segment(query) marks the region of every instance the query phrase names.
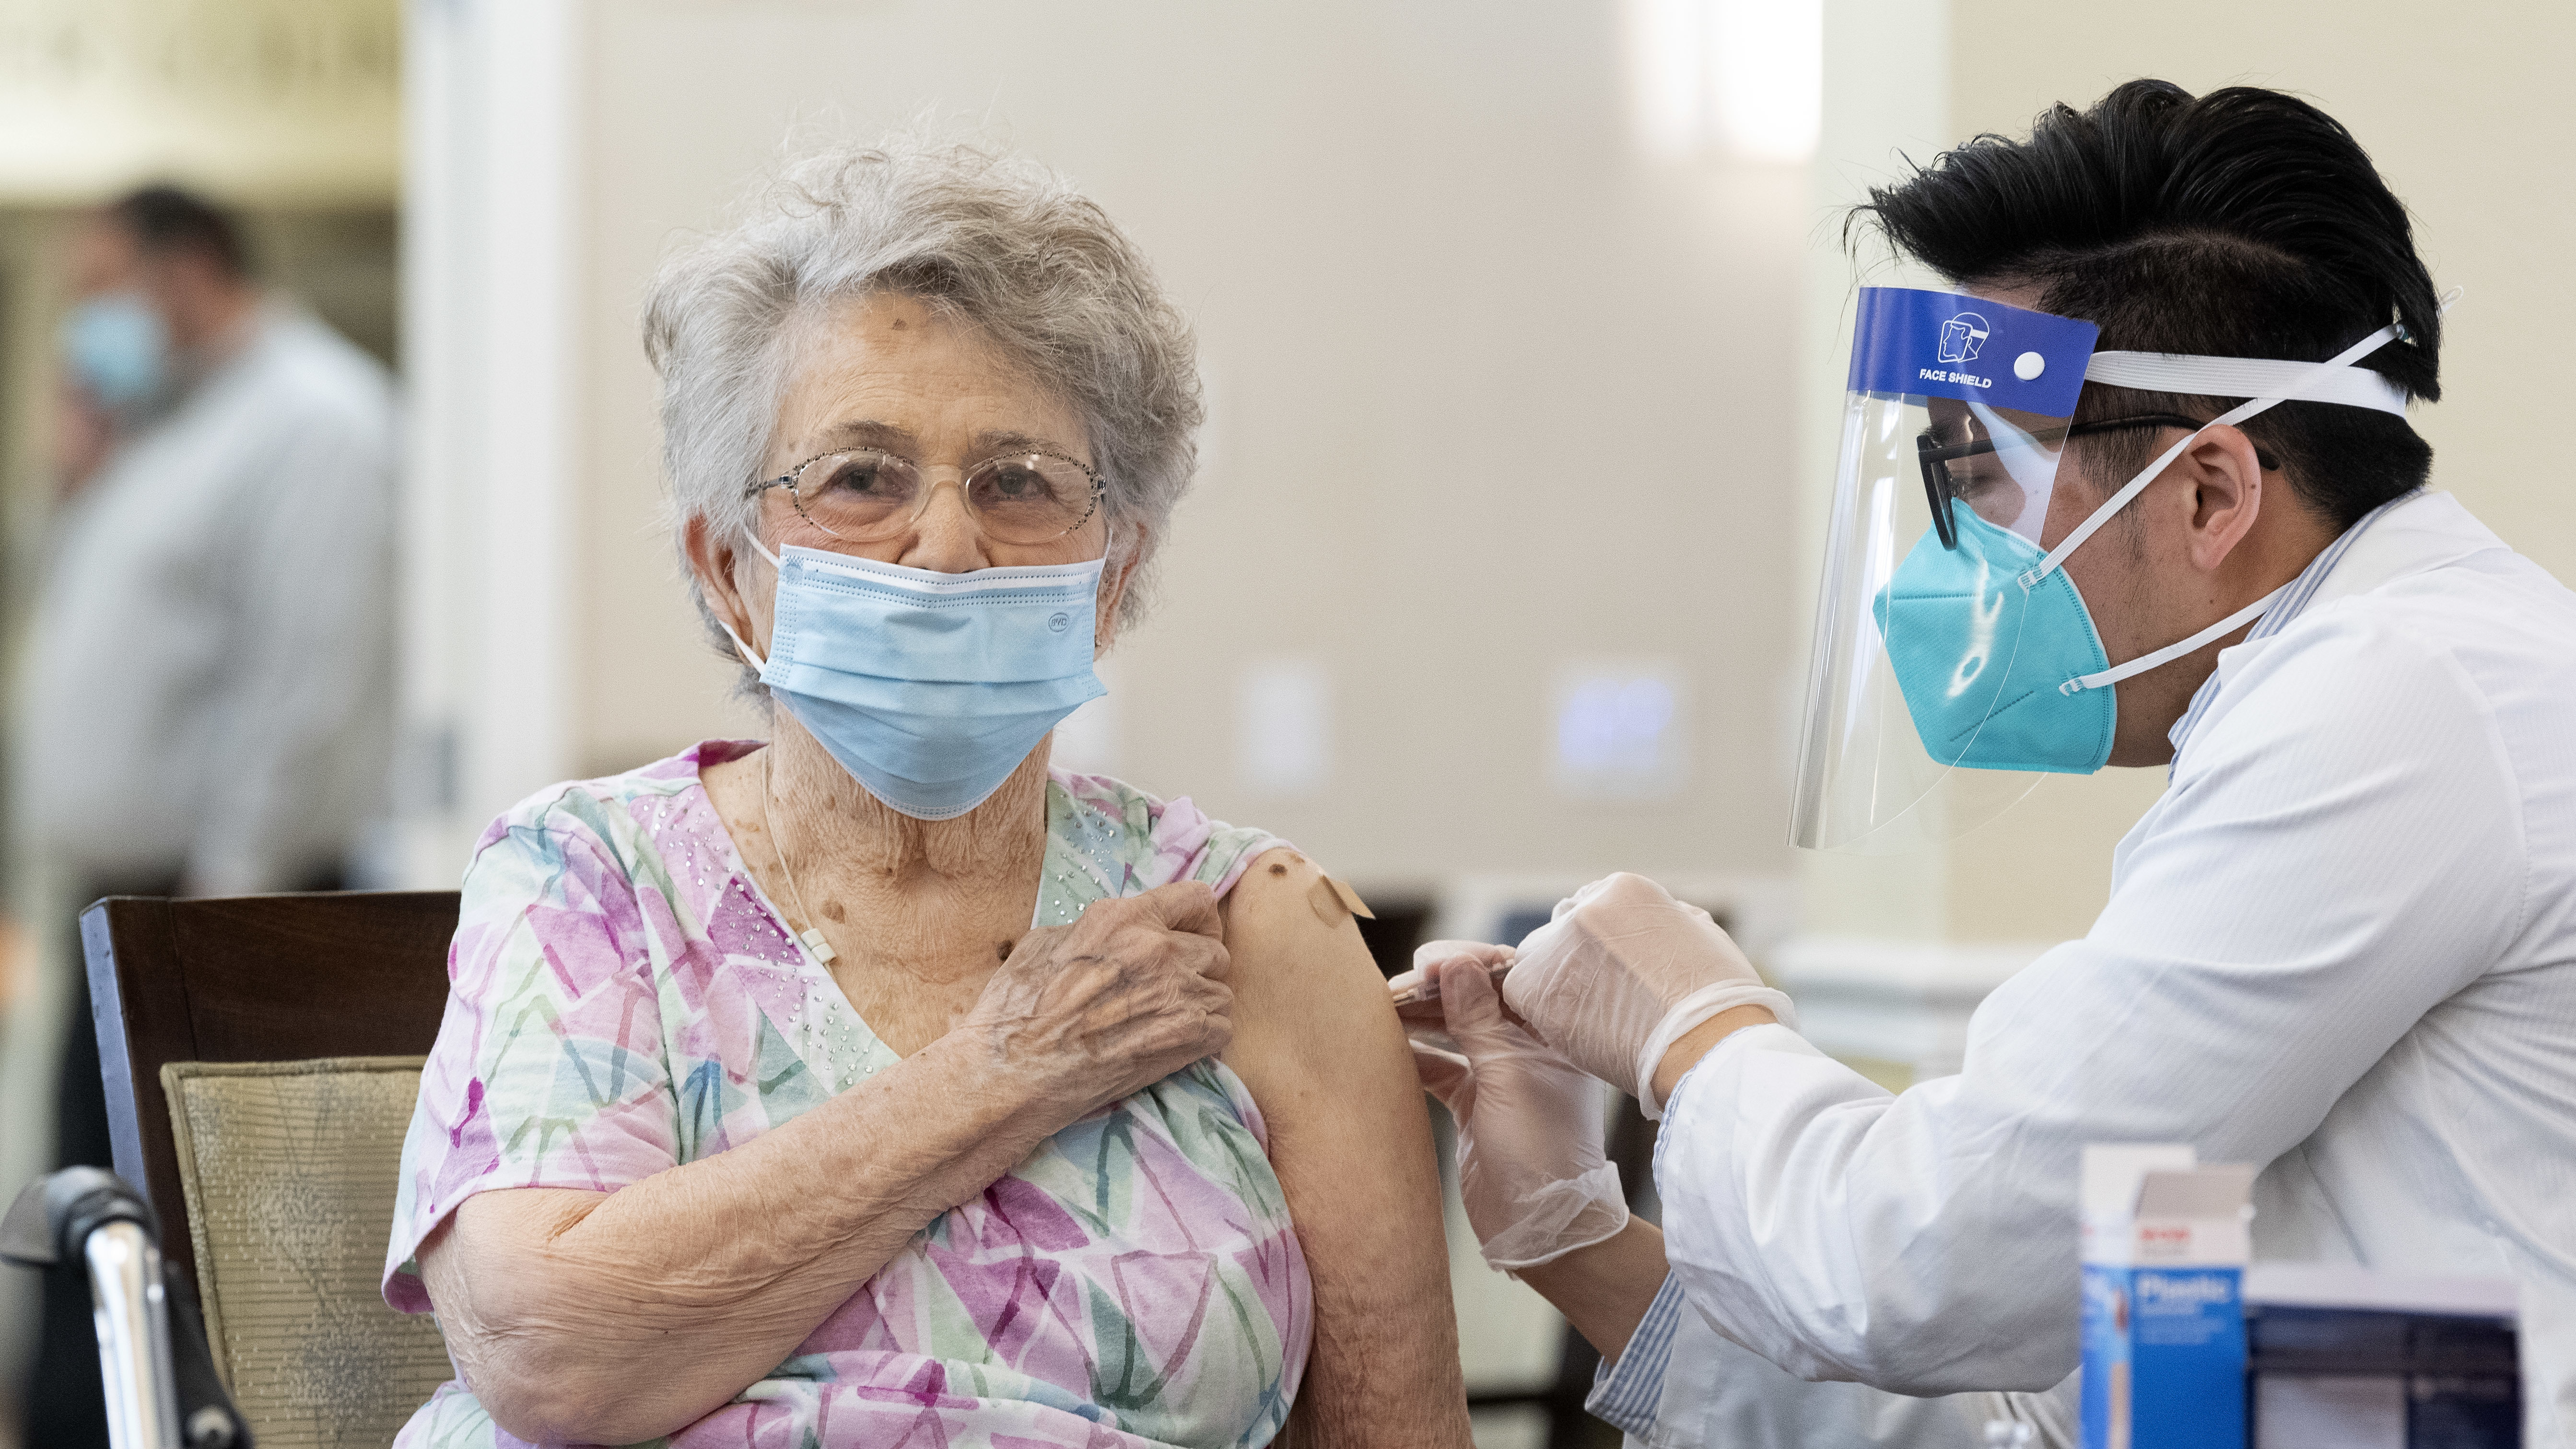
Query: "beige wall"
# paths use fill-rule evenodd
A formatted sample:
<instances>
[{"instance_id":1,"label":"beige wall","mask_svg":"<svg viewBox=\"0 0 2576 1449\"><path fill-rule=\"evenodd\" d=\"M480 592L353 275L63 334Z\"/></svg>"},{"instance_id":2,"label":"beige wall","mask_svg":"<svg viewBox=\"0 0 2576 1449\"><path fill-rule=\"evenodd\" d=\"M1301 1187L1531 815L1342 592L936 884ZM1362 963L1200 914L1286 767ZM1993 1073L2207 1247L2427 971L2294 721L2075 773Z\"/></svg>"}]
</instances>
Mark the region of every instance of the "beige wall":
<instances>
[{"instance_id":1,"label":"beige wall","mask_svg":"<svg viewBox=\"0 0 2576 1449\"><path fill-rule=\"evenodd\" d=\"M620 768L743 722L721 699L730 671L703 648L658 529L650 380L635 343L635 301L654 260L677 230L708 226L799 119L862 138L921 112L970 117L1073 176L1138 236L1200 328L1213 417L1204 473L1168 552L1162 612L1114 656L1124 775L1290 835L1363 883L1407 887L1459 869L1596 872L1616 866L1785 874L1782 698L1803 658L1788 577L1793 380L1779 343L1794 327L1799 259L1812 217L1801 174L1642 160L1627 131L1617 6L1338 1L1293 7L1154 3L1103 9L1030 3L723 6L661 2L590 7L585 48L582 371L578 740L584 768ZM1550 682L1561 663L1605 655L1663 657L1687 670L1694 718L1688 788L1664 804L1611 805L1560 799L1549 789ZM1236 665L1272 655L1319 659L1332 677L1335 772L1310 798L1263 796L1235 773Z\"/></svg>"},{"instance_id":2,"label":"beige wall","mask_svg":"<svg viewBox=\"0 0 2576 1449\"><path fill-rule=\"evenodd\" d=\"M2576 279L2560 255L2576 225L2567 158L2576 144L2576 108L2565 103L2565 78L2576 61L2576 8L2538 4L2473 7L2428 22L2420 8L2392 3L2251 5L2171 0L2150 10L2013 0L1951 0L1946 141L1988 131L2024 134L2040 109L2062 99L2081 107L2124 78L2159 75L2196 92L2239 82L2304 93L2351 128L2418 219L2418 242L2440 286L2466 288L2444 340L2444 403L2419 410L2415 422L2437 450L2435 485L2453 492L2516 547L2567 579L2576 579L2576 489L2564 473L2552 357L2576 323ZM2158 769L2048 780L2030 800L1945 853L1892 860L1801 859L1807 931L1918 942L2042 944L2082 933L2107 897L2110 847L2161 790ZM1835 74L1843 97L1871 80L1863 67Z\"/></svg>"},{"instance_id":3,"label":"beige wall","mask_svg":"<svg viewBox=\"0 0 2576 1449\"><path fill-rule=\"evenodd\" d=\"M1465 871L1588 873L1612 867L1801 875L1810 934L2032 946L2081 932L2107 892L2109 847L2160 787L2153 770L2057 781L1955 851L1887 863L1795 858L1781 843L1789 731L1815 553L1817 397L1830 402L1851 272L1832 241L1832 209L1912 155L2147 70L2203 87L2237 73L2306 89L2352 123L2420 213L2437 274L2468 289L2450 343L2452 400L2424 414L2445 483L2544 564L2576 572L2574 508L2544 462L2542 380L2509 367L2569 309L2568 280L2544 259L2570 204L2531 169L2565 153L2564 120L2537 113L2571 23L2557 12L2471 15L2424 39L2394 6L2159 10L1841 0L1829 8L1827 151L1813 176L1647 160L1628 134L1617 5L1482 7L1442 0L1295 8L1141 4L1081 14L1036 4L630 2L574 5L570 330L562 772L619 769L708 734L757 728L725 698L730 669L702 646L659 525L651 382L634 337L635 304L655 260L678 233L712 225L793 127L864 137L920 115L973 122L1068 171L1138 234L1202 329L1213 416L1200 490L1181 512L1160 615L1112 656L1124 775L1288 833L1369 884L1406 888ZM1693 704L1688 788L1655 805L1582 803L1549 788L1550 683L1566 663L1642 656L1684 668ZM1237 668L1277 656L1319 660L1332 679L1332 780L1304 798L1261 793L1235 766ZM1451 460L1461 448L1515 449L1498 502ZM501 802L460 801L477 823Z\"/></svg>"}]
</instances>

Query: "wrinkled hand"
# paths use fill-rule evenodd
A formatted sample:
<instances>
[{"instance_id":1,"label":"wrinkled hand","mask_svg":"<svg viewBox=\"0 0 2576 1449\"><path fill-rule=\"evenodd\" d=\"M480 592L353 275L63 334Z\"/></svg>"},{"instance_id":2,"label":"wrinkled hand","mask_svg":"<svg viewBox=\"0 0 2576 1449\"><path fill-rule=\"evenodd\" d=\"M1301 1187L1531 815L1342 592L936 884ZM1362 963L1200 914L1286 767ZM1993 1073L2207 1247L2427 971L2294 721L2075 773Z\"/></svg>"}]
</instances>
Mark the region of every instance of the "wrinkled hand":
<instances>
[{"instance_id":1,"label":"wrinkled hand","mask_svg":"<svg viewBox=\"0 0 2576 1449\"><path fill-rule=\"evenodd\" d=\"M1229 960L1214 892L1203 883L1184 881L1132 897L1092 903L1071 926L1035 928L1018 942L955 1030L990 1053L994 1072L1015 1080L1068 1123L1226 1048L1232 1036Z\"/></svg>"},{"instance_id":2,"label":"wrinkled hand","mask_svg":"<svg viewBox=\"0 0 2576 1449\"><path fill-rule=\"evenodd\" d=\"M1416 969L1437 983L1443 1030L1459 1049L1457 1054L1415 1041L1416 1073L1457 1120L1459 1184L1468 1218L1490 1266L1507 1271L1535 1266L1616 1235L1629 1216L1616 1168L1605 1160L1603 1092L1595 1082L1507 1018L1489 971L1511 948L1436 941L1416 953Z\"/></svg>"},{"instance_id":3,"label":"wrinkled hand","mask_svg":"<svg viewBox=\"0 0 2576 1449\"><path fill-rule=\"evenodd\" d=\"M1593 883L1558 905L1551 921L1521 942L1516 963L1503 983L1503 997L1541 1039L1586 1072L1634 1093L1650 1118L1661 1118L1662 1105L1652 1085L1664 1052L1692 1029L1723 1011L1742 1006L1764 1006L1781 1022L1794 1026L1794 1012L1786 995L1768 987L1735 944L1705 911L1676 900L1650 879L1620 872Z\"/></svg>"}]
</instances>

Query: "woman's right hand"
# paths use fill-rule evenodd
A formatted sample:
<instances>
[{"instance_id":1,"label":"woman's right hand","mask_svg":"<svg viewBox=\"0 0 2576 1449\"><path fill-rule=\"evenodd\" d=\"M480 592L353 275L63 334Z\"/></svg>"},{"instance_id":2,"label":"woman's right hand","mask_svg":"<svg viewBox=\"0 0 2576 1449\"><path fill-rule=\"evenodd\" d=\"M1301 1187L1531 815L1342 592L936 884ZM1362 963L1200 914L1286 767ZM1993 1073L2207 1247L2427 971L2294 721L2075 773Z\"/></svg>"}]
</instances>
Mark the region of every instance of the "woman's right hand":
<instances>
[{"instance_id":1,"label":"woman's right hand","mask_svg":"<svg viewBox=\"0 0 2576 1449\"><path fill-rule=\"evenodd\" d=\"M995 1071L1017 1082L1068 1123L1226 1048L1233 1036L1227 955L1215 893L1204 883L1182 881L1126 898L1095 902L1071 925L1033 929L1017 943L954 1033L989 1053Z\"/></svg>"}]
</instances>

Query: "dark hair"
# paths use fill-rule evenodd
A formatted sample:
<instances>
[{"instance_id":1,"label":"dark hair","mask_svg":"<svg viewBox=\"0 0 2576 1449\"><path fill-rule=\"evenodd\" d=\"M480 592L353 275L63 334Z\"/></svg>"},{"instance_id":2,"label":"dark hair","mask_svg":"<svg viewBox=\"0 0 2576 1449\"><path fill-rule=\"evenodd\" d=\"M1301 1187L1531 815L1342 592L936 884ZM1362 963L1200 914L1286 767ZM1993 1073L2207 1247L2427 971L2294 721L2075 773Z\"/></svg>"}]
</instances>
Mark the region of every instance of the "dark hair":
<instances>
[{"instance_id":1,"label":"dark hair","mask_svg":"<svg viewBox=\"0 0 2576 1449\"><path fill-rule=\"evenodd\" d=\"M193 252L212 261L229 276L242 279L250 273L237 225L225 211L196 195L170 184L145 186L119 199L107 209L111 220L130 234L145 253Z\"/></svg>"},{"instance_id":2,"label":"dark hair","mask_svg":"<svg viewBox=\"0 0 2576 1449\"><path fill-rule=\"evenodd\" d=\"M2027 141L1981 134L1855 207L1845 231L1872 224L1894 246L1958 284L2034 285L2043 310L2097 323L2100 348L2312 361L2328 359L2394 319L2405 335L2361 360L2423 401L2437 400L2440 321L2433 283L2413 244L2409 216L2349 131L2312 104L2277 91L2234 86L2197 98L2167 82L2140 79L2119 86L2082 114L2060 103L2038 117ZM2248 420L2246 434L2280 459L2292 489L2339 529L2427 480L2432 450L2401 417L2344 405L2290 401ZM2078 420L2163 410L2212 418L2236 401L2086 384ZM2091 476L2114 489L2161 451L2153 432L2098 434Z\"/></svg>"}]
</instances>

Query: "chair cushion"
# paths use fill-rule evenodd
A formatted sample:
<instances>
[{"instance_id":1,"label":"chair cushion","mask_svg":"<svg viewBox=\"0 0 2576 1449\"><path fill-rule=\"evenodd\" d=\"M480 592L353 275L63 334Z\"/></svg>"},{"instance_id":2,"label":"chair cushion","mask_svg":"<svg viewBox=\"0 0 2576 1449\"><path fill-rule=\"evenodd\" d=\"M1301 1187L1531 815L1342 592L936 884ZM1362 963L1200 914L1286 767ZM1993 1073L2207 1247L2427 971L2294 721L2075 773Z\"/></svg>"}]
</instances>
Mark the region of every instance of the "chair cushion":
<instances>
[{"instance_id":1,"label":"chair cushion","mask_svg":"<svg viewBox=\"0 0 2576 1449\"><path fill-rule=\"evenodd\" d=\"M416 1056L335 1058L267 1063L172 1062L162 1067L212 1356L262 1447L385 1445L452 1370L433 1318L397 1313L381 1299L378 1284L395 1201L400 1155L424 1059Z\"/></svg>"}]
</instances>

